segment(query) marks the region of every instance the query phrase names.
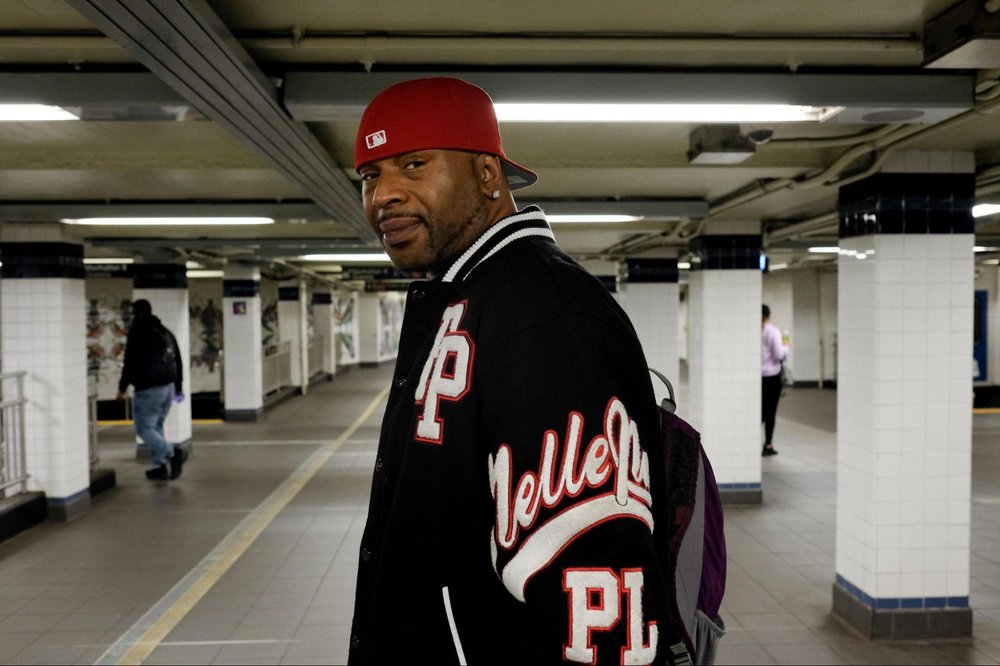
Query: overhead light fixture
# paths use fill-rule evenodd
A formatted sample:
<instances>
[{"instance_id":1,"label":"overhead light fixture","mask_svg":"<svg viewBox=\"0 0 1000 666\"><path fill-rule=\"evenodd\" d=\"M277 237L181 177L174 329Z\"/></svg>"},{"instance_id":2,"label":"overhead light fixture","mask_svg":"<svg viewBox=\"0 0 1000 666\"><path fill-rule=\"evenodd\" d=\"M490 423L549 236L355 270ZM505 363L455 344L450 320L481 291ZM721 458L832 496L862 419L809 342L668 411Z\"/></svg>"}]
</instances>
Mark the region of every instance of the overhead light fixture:
<instances>
[{"instance_id":1,"label":"overhead light fixture","mask_svg":"<svg viewBox=\"0 0 1000 666\"><path fill-rule=\"evenodd\" d=\"M1000 248L996 247L978 246L974 246L974 253L980 253L995 252L1000 251Z\"/></svg>"},{"instance_id":2,"label":"overhead light fixture","mask_svg":"<svg viewBox=\"0 0 1000 666\"><path fill-rule=\"evenodd\" d=\"M819 107L775 104L665 104L507 103L496 103L495 107L498 120L502 122L559 122L666 123L753 123L824 121L842 111L844 107Z\"/></svg>"},{"instance_id":3,"label":"overhead light fixture","mask_svg":"<svg viewBox=\"0 0 1000 666\"><path fill-rule=\"evenodd\" d=\"M688 270L692 267L691 266L690 262L686 262L680 261L677 264L677 268L680 270Z\"/></svg>"},{"instance_id":4,"label":"overhead light fixture","mask_svg":"<svg viewBox=\"0 0 1000 666\"><path fill-rule=\"evenodd\" d=\"M220 278L224 277L224 271L220 270L187 270L185 275L189 278L203 279L204 278Z\"/></svg>"},{"instance_id":5,"label":"overhead light fixture","mask_svg":"<svg viewBox=\"0 0 1000 666\"><path fill-rule=\"evenodd\" d=\"M64 219L60 221L66 224L101 226L209 226L232 225L262 225L274 223L274 219L262 217L145 217L137 218L122 217L118 218L96 218Z\"/></svg>"},{"instance_id":6,"label":"overhead light fixture","mask_svg":"<svg viewBox=\"0 0 1000 666\"><path fill-rule=\"evenodd\" d=\"M772 272L787 269L788 267L788 263L776 263L778 264L773 264L769 266L769 271Z\"/></svg>"},{"instance_id":7,"label":"overhead light fixture","mask_svg":"<svg viewBox=\"0 0 1000 666\"><path fill-rule=\"evenodd\" d=\"M19 121L23 122L46 121L56 121L79 120L78 116L61 107L37 104L0 104L0 121Z\"/></svg>"},{"instance_id":8,"label":"overhead light fixture","mask_svg":"<svg viewBox=\"0 0 1000 666\"><path fill-rule=\"evenodd\" d=\"M370 254L359 253L353 254L345 253L339 254L309 254L298 257L298 260L304 261L327 262L345 263L350 262L390 262L388 255L384 253L368 253Z\"/></svg>"},{"instance_id":9,"label":"overhead light fixture","mask_svg":"<svg viewBox=\"0 0 1000 666\"><path fill-rule=\"evenodd\" d=\"M621 223L641 221L644 217L635 215L617 214L552 214L545 217L551 223Z\"/></svg>"},{"instance_id":10,"label":"overhead light fixture","mask_svg":"<svg viewBox=\"0 0 1000 666\"><path fill-rule=\"evenodd\" d=\"M974 218L984 217L994 215L1000 213L1000 204L989 203L987 204L979 204L972 207L972 214Z\"/></svg>"},{"instance_id":11,"label":"overhead light fixture","mask_svg":"<svg viewBox=\"0 0 1000 666\"><path fill-rule=\"evenodd\" d=\"M838 246L817 246L808 248L808 252L813 253L825 254L827 253L831 254L835 254L839 253L840 249Z\"/></svg>"},{"instance_id":12,"label":"overhead light fixture","mask_svg":"<svg viewBox=\"0 0 1000 666\"><path fill-rule=\"evenodd\" d=\"M103 258L84 258L82 262L86 265L113 265L134 264L134 258Z\"/></svg>"}]
</instances>

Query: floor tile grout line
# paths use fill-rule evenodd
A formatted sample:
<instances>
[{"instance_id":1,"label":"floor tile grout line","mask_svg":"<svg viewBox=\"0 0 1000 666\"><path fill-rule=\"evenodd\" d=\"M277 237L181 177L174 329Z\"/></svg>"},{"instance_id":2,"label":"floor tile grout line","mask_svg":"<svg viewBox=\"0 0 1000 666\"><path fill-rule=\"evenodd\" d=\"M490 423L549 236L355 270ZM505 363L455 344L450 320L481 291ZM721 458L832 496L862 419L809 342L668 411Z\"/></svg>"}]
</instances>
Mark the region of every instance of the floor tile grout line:
<instances>
[{"instance_id":1,"label":"floor tile grout line","mask_svg":"<svg viewBox=\"0 0 1000 666\"><path fill-rule=\"evenodd\" d=\"M98 659L94 664L142 664L148 656L253 543L274 519L350 438L369 418L388 393L388 387L381 391L340 437L315 452L227 535L211 552L149 610Z\"/></svg>"}]
</instances>

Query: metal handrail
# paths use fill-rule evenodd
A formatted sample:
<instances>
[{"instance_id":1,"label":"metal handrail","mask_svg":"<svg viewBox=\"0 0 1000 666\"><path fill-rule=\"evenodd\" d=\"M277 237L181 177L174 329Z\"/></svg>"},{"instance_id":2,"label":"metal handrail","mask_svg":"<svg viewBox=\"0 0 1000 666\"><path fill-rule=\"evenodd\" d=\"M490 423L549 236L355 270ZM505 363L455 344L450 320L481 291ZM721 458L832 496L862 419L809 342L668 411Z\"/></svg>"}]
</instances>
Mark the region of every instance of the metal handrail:
<instances>
[{"instance_id":1,"label":"metal handrail","mask_svg":"<svg viewBox=\"0 0 1000 666\"><path fill-rule=\"evenodd\" d=\"M275 346L270 354L265 350L262 355L263 392L265 396L291 384L291 345L290 341L284 341Z\"/></svg>"},{"instance_id":2,"label":"metal handrail","mask_svg":"<svg viewBox=\"0 0 1000 666\"><path fill-rule=\"evenodd\" d=\"M27 401L24 395L24 379L27 375L27 371L16 371L14 372L0 373L0 490L5 497L9 488L20 486L20 493L27 490L26 452L24 427L25 421L25 405ZM7 380L15 380L15 398L3 399L3 394L7 392Z\"/></svg>"}]
</instances>

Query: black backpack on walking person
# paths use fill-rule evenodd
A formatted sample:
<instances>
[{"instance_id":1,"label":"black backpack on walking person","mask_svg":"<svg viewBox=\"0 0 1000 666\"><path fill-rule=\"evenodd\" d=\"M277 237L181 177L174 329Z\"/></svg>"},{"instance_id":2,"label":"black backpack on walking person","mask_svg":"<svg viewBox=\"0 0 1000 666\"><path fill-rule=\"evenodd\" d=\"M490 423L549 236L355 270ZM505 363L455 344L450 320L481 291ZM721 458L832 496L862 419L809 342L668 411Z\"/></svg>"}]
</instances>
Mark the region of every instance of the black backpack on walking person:
<instances>
[{"instance_id":1,"label":"black backpack on walking person","mask_svg":"<svg viewBox=\"0 0 1000 666\"><path fill-rule=\"evenodd\" d=\"M175 381L177 377L178 351L176 342L173 335L161 324L156 324L151 327L150 342L150 354L149 377L152 386L161 386Z\"/></svg>"}]
</instances>

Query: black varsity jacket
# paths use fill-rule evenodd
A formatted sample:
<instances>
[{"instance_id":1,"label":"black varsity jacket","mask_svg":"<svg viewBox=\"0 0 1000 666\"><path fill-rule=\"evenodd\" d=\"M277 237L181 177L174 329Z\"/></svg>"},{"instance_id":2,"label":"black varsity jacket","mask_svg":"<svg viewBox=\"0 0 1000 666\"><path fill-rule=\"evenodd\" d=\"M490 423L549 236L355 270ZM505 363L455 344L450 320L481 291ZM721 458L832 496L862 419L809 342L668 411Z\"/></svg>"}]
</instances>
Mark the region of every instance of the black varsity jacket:
<instances>
[{"instance_id":1,"label":"black varsity jacket","mask_svg":"<svg viewBox=\"0 0 1000 666\"><path fill-rule=\"evenodd\" d=\"M654 549L652 504L657 501L662 465L655 400L642 350L629 320L604 287L558 248L541 209L530 207L495 224L440 277L410 285L395 372L381 431L367 522L361 546L350 654L350 664L554 664L558 663L625 664L665 663L668 649L664 575Z\"/></svg>"}]
</instances>

